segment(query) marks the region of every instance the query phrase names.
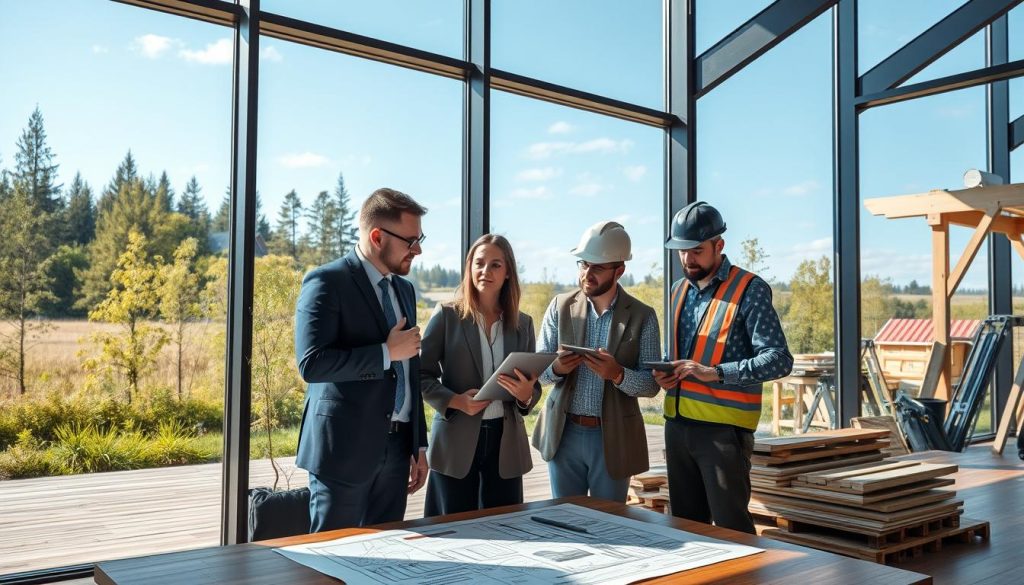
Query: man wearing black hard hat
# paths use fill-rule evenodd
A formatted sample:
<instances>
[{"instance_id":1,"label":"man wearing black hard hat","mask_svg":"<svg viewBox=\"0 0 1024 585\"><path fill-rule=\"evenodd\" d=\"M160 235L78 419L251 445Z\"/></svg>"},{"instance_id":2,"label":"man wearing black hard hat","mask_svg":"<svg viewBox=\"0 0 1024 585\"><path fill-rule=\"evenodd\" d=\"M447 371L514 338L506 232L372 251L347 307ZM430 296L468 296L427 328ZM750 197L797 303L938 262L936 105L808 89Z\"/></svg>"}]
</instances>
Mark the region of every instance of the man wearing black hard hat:
<instances>
[{"instance_id":1,"label":"man wearing black hard hat","mask_svg":"<svg viewBox=\"0 0 1024 585\"><path fill-rule=\"evenodd\" d=\"M754 534L754 524L747 509L750 497L750 459L761 408L762 383L788 375L793 365L779 318L771 303L771 287L761 278L732 264L723 253L726 225L719 211L701 200L683 208L675 215L665 247L677 251L685 276L673 284L669 315L671 372L654 372L655 379L666 392L664 412L666 419L665 437L671 509L675 516L717 525Z\"/></svg>"}]
</instances>

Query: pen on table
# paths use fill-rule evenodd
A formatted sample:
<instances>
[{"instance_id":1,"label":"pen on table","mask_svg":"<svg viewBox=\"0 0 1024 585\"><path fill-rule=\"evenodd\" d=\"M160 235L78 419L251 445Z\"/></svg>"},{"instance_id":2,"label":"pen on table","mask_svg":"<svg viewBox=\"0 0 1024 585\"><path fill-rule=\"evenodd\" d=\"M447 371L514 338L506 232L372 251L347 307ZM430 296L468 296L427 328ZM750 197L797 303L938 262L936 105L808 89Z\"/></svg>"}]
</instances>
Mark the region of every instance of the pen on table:
<instances>
[{"instance_id":1,"label":"pen on table","mask_svg":"<svg viewBox=\"0 0 1024 585\"><path fill-rule=\"evenodd\" d=\"M589 534L589 531L585 528L559 521L538 516L530 516L530 520L540 523L576 532Z\"/></svg>"},{"instance_id":2,"label":"pen on table","mask_svg":"<svg viewBox=\"0 0 1024 585\"><path fill-rule=\"evenodd\" d=\"M458 531L454 530L447 530L439 532L418 534L414 536L405 537L404 540L412 540L430 537L436 537L454 534Z\"/></svg>"}]
</instances>

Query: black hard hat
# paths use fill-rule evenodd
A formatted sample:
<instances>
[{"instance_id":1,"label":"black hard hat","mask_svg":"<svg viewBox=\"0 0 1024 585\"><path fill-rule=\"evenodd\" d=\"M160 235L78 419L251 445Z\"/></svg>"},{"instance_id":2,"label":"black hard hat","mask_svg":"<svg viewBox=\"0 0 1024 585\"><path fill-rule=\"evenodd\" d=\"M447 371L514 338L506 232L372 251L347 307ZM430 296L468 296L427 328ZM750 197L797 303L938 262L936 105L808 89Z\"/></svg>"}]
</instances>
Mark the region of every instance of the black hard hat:
<instances>
[{"instance_id":1,"label":"black hard hat","mask_svg":"<svg viewBox=\"0 0 1024 585\"><path fill-rule=\"evenodd\" d=\"M696 248L703 242L720 235L726 231L726 225L720 213L708 203L701 201L697 201L686 206L675 214L670 230L671 236L665 243L665 248L679 250Z\"/></svg>"}]
</instances>

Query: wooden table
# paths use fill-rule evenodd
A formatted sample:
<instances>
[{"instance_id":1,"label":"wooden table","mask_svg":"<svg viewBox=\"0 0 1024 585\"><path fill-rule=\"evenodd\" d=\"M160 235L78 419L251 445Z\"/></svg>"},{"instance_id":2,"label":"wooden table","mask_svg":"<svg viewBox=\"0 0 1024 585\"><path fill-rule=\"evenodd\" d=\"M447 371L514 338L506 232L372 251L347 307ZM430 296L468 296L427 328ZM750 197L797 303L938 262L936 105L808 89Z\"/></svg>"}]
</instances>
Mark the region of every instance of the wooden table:
<instances>
[{"instance_id":1,"label":"wooden table","mask_svg":"<svg viewBox=\"0 0 1024 585\"><path fill-rule=\"evenodd\" d=\"M762 548L765 552L647 581L651 583L720 583L739 584L782 583L789 585L797 583L834 584L930 584L933 580L929 576L765 539L734 531L671 517L617 503L585 497L572 497L420 520L379 525L378 529L415 527L527 509L535 509L566 502L642 521L673 527L694 533ZM228 584L274 584L285 583L301 585L337 584L336 580L283 557L271 550L276 547L327 540L374 531L374 529L346 529L309 535L304 535L248 544L209 548L106 562L96 564L95 579L99 585Z\"/></svg>"}]
</instances>

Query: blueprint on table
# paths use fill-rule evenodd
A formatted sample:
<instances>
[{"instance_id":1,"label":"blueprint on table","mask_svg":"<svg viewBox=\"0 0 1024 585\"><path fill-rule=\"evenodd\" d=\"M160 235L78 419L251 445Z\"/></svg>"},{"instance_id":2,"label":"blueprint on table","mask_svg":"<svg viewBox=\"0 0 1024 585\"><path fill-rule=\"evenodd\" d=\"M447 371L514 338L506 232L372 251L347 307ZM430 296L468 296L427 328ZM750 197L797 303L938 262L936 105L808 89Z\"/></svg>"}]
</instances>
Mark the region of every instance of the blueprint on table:
<instances>
[{"instance_id":1,"label":"blueprint on table","mask_svg":"<svg viewBox=\"0 0 1024 585\"><path fill-rule=\"evenodd\" d=\"M344 580L347 584L498 584L568 583L615 585L673 573L762 552L763 550L569 504L402 530L392 530L276 549L279 554L327 575ZM531 520L533 515L587 529L585 534Z\"/></svg>"}]
</instances>

